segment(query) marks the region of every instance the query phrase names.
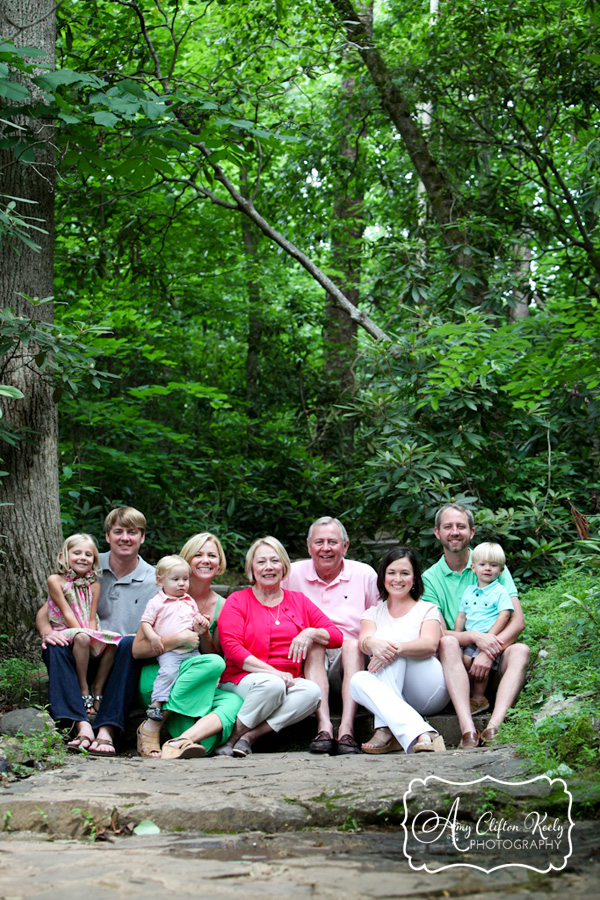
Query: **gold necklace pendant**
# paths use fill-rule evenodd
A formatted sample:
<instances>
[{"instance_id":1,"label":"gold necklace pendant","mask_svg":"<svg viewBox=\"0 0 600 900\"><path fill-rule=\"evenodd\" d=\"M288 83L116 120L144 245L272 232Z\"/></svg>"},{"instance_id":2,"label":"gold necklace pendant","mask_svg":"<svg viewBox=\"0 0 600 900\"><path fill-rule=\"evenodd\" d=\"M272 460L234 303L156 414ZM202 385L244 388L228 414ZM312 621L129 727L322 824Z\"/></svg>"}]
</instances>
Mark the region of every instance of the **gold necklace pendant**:
<instances>
[{"instance_id":1,"label":"gold necklace pendant","mask_svg":"<svg viewBox=\"0 0 600 900\"><path fill-rule=\"evenodd\" d=\"M275 625L279 625L280 624L279 613L282 601L280 600L277 610L277 614L275 616L273 613L270 608L270 607L267 606L266 608L269 612L273 619Z\"/></svg>"}]
</instances>

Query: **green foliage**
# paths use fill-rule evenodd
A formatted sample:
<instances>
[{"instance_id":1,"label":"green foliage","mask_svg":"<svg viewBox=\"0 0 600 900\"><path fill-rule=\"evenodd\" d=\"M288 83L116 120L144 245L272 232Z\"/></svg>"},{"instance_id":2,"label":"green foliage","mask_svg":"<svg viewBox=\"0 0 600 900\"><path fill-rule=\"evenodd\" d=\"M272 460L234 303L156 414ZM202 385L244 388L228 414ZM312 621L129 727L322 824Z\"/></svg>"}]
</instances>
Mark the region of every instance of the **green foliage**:
<instances>
[{"instance_id":1,"label":"green foliage","mask_svg":"<svg viewBox=\"0 0 600 900\"><path fill-rule=\"evenodd\" d=\"M20 757L28 760L28 765L12 762L12 770L18 777L27 777L31 775L31 766L40 769L56 768L65 764L67 753L63 735L52 725L45 724L44 729L32 735L17 734L19 745L18 753ZM10 764L12 760L11 751L7 750L7 758Z\"/></svg>"},{"instance_id":2,"label":"green foliage","mask_svg":"<svg viewBox=\"0 0 600 900\"><path fill-rule=\"evenodd\" d=\"M34 216L30 216L17 211L17 204L35 204L35 202L26 198L18 198L4 194L0 194L0 241L5 240L14 241L15 238L31 249L38 250L39 246L33 239L31 232L47 233L46 229L40 226L44 220Z\"/></svg>"},{"instance_id":3,"label":"green foliage","mask_svg":"<svg viewBox=\"0 0 600 900\"><path fill-rule=\"evenodd\" d=\"M598 491L588 474L598 468L600 408L596 394L596 369L591 358L581 357L577 376L558 360L533 387L534 373L544 367L549 345L542 335L562 328L563 349L577 346L580 318L573 321L571 304L553 300L553 321L532 317L524 322L500 324L482 311L472 310L457 321L442 323L438 317L409 316L405 310L397 317L407 324L389 347L368 347L363 359L364 387L347 413L356 419L367 474L347 494L349 510L357 510L367 525L386 528L404 542L413 543L430 558L438 553L431 534L431 521L437 506L454 499L477 511L477 540L498 540L505 548L511 569L521 582L537 583L556 576L584 550L574 543L578 533L572 515L572 507L586 511L591 529L597 528ZM535 403L528 402L537 390Z\"/></svg>"},{"instance_id":4,"label":"green foliage","mask_svg":"<svg viewBox=\"0 0 600 900\"><path fill-rule=\"evenodd\" d=\"M514 710L510 711L502 731L503 739L517 743L520 755L527 757L536 771L556 771L559 766L568 766L570 771L597 772L599 763L600 676L597 665L600 642L599 620L600 592L596 580L584 575L572 573L545 587L528 591L522 599L527 627L522 639L530 645L532 653L529 677ZM551 705L546 715L540 715L546 703Z\"/></svg>"},{"instance_id":5,"label":"green foliage","mask_svg":"<svg viewBox=\"0 0 600 900\"><path fill-rule=\"evenodd\" d=\"M70 811L74 818L81 818L83 821L85 830L89 835L89 840L91 843L95 842L99 833L104 830L104 826L98 820L94 814L83 808L74 808Z\"/></svg>"},{"instance_id":6,"label":"green foliage","mask_svg":"<svg viewBox=\"0 0 600 900\"><path fill-rule=\"evenodd\" d=\"M55 727L46 725L42 731L32 736L20 736L24 753L36 764L44 768L53 768L65 764L67 753L63 735L57 731Z\"/></svg>"},{"instance_id":7,"label":"green foliage","mask_svg":"<svg viewBox=\"0 0 600 900\"><path fill-rule=\"evenodd\" d=\"M29 700L38 680L40 664L36 664L26 659L18 657L9 657L0 660L0 699L11 704L19 702L24 699ZM6 636L1 636L4 640Z\"/></svg>"},{"instance_id":8,"label":"green foliage","mask_svg":"<svg viewBox=\"0 0 600 900\"><path fill-rule=\"evenodd\" d=\"M309 520L328 511L345 517L354 542L383 528L419 547L431 562L437 554L430 523L439 503L460 499L478 511L478 538L495 537L505 545L513 572L523 584L556 577L575 555L572 505L588 517L593 535L599 510L598 235L600 148L597 135L597 12L573 0L443 4L433 25L427 7L400 1L375 8L374 38L414 120L426 103L432 111L427 136L466 243L449 252L439 225L422 203L412 162L353 46L347 45L329 7L250 0L241 23L237 4L131 5L101 0L86 0L58 10L57 72L45 71L39 52L0 44L0 93L12 101L11 113L57 121L56 284L58 330L39 332L41 376L58 380L64 529L84 526L97 533L108 506L132 502L148 515L151 554L173 549L191 532L208 526L219 533L236 563L250 539L271 530L299 553ZM337 278L344 278L334 247L345 246L362 307L395 335L391 346L375 347L362 336L346 348L357 393L336 396L323 342L323 295L293 261L258 236L250 253L231 200L206 156L247 192L260 212ZM1 147L24 165L32 165L33 139L14 118L3 130ZM3 224L17 240L34 239L22 208L6 197ZM354 225L344 218L349 197L362 197ZM473 308L473 288L481 291L481 306ZM23 322L18 341L34 326ZM458 254L474 263L457 267Z\"/></svg>"},{"instance_id":9,"label":"green foliage","mask_svg":"<svg viewBox=\"0 0 600 900\"><path fill-rule=\"evenodd\" d=\"M111 373L97 369L95 359L87 342L97 329L67 316L61 324L41 320L36 314L36 309L52 302L52 297L41 299L28 297L33 313L29 316L15 314L14 309L8 307L0 308L0 381L8 368L26 367L35 371L39 378L47 380L54 386L54 398L57 402L64 394L75 394L87 384L96 389L106 380L114 377ZM0 407L0 441L13 445L32 438L26 429L7 425L3 420L3 411ZM23 393L13 386L0 384L0 396L20 401L24 399ZM0 471L0 478L8 474Z\"/></svg>"}]
</instances>

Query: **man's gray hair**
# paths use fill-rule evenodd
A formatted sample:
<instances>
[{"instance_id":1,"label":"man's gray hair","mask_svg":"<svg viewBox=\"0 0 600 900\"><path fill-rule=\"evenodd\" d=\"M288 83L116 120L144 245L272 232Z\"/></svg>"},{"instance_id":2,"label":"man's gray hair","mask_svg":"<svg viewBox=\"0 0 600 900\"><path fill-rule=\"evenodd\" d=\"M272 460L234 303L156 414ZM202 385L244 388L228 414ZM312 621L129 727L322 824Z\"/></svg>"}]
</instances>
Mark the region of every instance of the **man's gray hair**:
<instances>
[{"instance_id":1,"label":"man's gray hair","mask_svg":"<svg viewBox=\"0 0 600 900\"><path fill-rule=\"evenodd\" d=\"M444 512L449 509L454 510L461 513L466 514L468 520L469 528L472 529L475 527L474 518L472 511L463 505L458 503L450 503L443 506L437 511L435 519L435 526L438 530L441 523L441 519Z\"/></svg>"},{"instance_id":2,"label":"man's gray hair","mask_svg":"<svg viewBox=\"0 0 600 900\"><path fill-rule=\"evenodd\" d=\"M307 541L310 545L313 532L316 527L323 525L328 525L333 524L337 526L340 532L342 543L348 543L349 541L347 531L339 519L328 516L324 516L314 521L311 525L308 532Z\"/></svg>"}]
</instances>

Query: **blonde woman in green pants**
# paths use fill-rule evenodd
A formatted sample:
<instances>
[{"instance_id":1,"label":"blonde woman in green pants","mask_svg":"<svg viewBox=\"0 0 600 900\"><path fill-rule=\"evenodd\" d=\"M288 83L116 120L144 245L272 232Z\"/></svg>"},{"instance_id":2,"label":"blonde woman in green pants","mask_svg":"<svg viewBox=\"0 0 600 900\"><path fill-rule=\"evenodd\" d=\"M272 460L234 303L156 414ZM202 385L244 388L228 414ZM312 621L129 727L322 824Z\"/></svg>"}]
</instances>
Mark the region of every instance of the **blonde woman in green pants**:
<instances>
[{"instance_id":1,"label":"blonde woman in green pants","mask_svg":"<svg viewBox=\"0 0 600 900\"><path fill-rule=\"evenodd\" d=\"M196 602L199 612L210 624L199 632L187 631L163 638L164 650L182 647L193 649L197 646L202 655L184 661L163 712L163 719L171 738L160 747L160 731L162 723L146 719L138 729L138 752L143 756L169 758L187 758L205 755L227 741L231 733L242 701L234 694L221 690L217 685L225 667L218 635L218 619L226 601L212 589L212 580L225 571L226 560L220 541L211 533L206 532L195 535L186 543L179 553L191 566L189 593ZM140 679L140 700L144 707L148 706L155 677L158 671L158 664L154 659L142 667ZM139 629L133 644L133 657L143 660L154 657L149 642Z\"/></svg>"}]
</instances>

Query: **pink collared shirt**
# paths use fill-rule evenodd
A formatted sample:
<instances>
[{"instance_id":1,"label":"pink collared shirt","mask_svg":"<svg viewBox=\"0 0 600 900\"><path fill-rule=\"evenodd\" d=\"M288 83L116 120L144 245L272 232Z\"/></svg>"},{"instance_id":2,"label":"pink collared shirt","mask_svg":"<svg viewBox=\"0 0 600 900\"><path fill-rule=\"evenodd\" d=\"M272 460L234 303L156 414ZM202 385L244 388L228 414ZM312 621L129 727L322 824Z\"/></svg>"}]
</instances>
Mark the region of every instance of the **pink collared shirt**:
<instances>
[{"instance_id":1,"label":"pink collared shirt","mask_svg":"<svg viewBox=\"0 0 600 900\"><path fill-rule=\"evenodd\" d=\"M316 572L313 559L294 561L290 574L282 581L282 587L289 590L300 591L310 598L344 634L344 638L358 639L360 628L360 619L366 609L376 605L379 599L376 573L369 565L353 560L344 559L341 571L337 577L329 584L320 579Z\"/></svg>"},{"instance_id":2,"label":"pink collared shirt","mask_svg":"<svg viewBox=\"0 0 600 900\"><path fill-rule=\"evenodd\" d=\"M149 600L140 621L146 622L153 626L156 633L161 637L166 637L185 629L192 629L194 622L194 618L198 613L198 607L190 595L186 594L180 598L169 597L161 589L154 597Z\"/></svg>"}]
</instances>

